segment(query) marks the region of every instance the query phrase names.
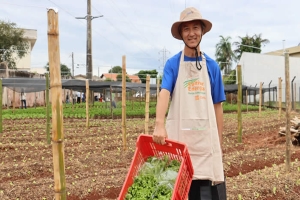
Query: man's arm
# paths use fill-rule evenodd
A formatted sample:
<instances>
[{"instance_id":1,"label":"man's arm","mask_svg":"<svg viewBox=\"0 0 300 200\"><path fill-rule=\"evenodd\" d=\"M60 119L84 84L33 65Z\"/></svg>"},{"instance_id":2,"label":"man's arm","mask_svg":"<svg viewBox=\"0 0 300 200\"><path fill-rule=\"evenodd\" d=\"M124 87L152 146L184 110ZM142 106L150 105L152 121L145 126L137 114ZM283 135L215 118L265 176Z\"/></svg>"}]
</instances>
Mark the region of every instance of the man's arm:
<instances>
[{"instance_id":1,"label":"man's arm","mask_svg":"<svg viewBox=\"0 0 300 200\"><path fill-rule=\"evenodd\" d=\"M223 112L222 103L216 103L218 104L214 104L215 116L216 114L216 119L218 130L219 137L221 149L222 149L223 137L222 135L223 131L223 123L224 125L223 118Z\"/></svg>"},{"instance_id":2,"label":"man's arm","mask_svg":"<svg viewBox=\"0 0 300 200\"><path fill-rule=\"evenodd\" d=\"M159 95L156 108L156 118L155 127L153 135L153 141L159 144L165 144L165 140L167 137L167 133L165 127L165 117L169 102L170 93L168 90L164 89L162 89L159 94Z\"/></svg>"}]
</instances>

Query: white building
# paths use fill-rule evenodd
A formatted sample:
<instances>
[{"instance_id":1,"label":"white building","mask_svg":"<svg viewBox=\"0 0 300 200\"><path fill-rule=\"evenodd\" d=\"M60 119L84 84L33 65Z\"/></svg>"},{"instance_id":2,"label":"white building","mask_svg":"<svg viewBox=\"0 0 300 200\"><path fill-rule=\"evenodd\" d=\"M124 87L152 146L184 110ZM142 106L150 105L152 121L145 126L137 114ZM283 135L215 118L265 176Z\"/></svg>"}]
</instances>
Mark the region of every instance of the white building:
<instances>
[{"instance_id":1,"label":"white building","mask_svg":"<svg viewBox=\"0 0 300 200\"><path fill-rule=\"evenodd\" d=\"M260 82L263 82L263 88L268 88L270 83L270 87L276 86L278 89L278 80L280 76L282 79L282 101L285 101L285 59L283 55L273 55L252 53L244 52L238 64L241 65L242 73L242 84L247 86L256 87L260 88ZM296 96L296 101L299 101L300 83L300 57L293 57L289 56L290 84L295 76L293 88L294 86L294 96ZM265 101L268 101L268 95L264 96Z\"/></svg>"},{"instance_id":2,"label":"white building","mask_svg":"<svg viewBox=\"0 0 300 200\"><path fill-rule=\"evenodd\" d=\"M30 71L31 69L31 53L35 44L35 43L37 39L37 30L31 29L23 29L24 31L24 37L27 41L29 45L29 48L27 54L23 57L21 59L17 58L16 65L17 69L19 70Z\"/></svg>"}]
</instances>

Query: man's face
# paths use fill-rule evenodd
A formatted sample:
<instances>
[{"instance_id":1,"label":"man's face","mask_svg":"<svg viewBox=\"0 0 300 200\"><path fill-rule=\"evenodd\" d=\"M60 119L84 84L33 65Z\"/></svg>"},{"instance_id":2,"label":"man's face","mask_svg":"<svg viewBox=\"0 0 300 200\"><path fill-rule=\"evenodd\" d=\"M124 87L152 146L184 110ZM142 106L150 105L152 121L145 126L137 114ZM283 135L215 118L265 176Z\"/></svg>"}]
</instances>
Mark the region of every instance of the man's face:
<instances>
[{"instance_id":1,"label":"man's face","mask_svg":"<svg viewBox=\"0 0 300 200\"><path fill-rule=\"evenodd\" d=\"M192 48L197 46L200 41L202 34L202 30L201 26L200 21L192 21L190 22L185 22L181 24L181 34L184 41L188 46Z\"/></svg>"}]
</instances>

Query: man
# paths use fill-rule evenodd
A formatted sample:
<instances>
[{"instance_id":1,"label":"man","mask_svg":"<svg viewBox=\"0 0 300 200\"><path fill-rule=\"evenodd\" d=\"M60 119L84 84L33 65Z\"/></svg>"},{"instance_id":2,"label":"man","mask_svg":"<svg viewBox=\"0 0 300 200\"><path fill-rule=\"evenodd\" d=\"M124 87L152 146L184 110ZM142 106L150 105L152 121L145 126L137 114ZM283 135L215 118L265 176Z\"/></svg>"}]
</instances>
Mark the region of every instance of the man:
<instances>
[{"instance_id":1,"label":"man","mask_svg":"<svg viewBox=\"0 0 300 200\"><path fill-rule=\"evenodd\" d=\"M222 142L223 116L222 102L225 101L225 96L220 69L217 63L200 50L200 43L203 35L211 30L212 25L210 21L203 19L199 11L194 8L187 8L180 14L180 21L175 22L172 26L171 31L174 38L181 40L185 43L184 50L171 58L166 63L162 83L156 110L156 118L155 129L153 135L153 141L159 144L165 144L166 137L186 144L193 164L194 172L192 184L189 193L189 200L212 200L212 184L219 182L224 182L224 177L221 146ZM171 97L171 102L166 123L166 127L164 126L165 116L168 106L170 95Z\"/></svg>"},{"instance_id":2,"label":"man","mask_svg":"<svg viewBox=\"0 0 300 200\"><path fill-rule=\"evenodd\" d=\"M23 104L25 109L27 108L26 105L26 94L23 92L21 92L21 107L23 110Z\"/></svg>"}]
</instances>

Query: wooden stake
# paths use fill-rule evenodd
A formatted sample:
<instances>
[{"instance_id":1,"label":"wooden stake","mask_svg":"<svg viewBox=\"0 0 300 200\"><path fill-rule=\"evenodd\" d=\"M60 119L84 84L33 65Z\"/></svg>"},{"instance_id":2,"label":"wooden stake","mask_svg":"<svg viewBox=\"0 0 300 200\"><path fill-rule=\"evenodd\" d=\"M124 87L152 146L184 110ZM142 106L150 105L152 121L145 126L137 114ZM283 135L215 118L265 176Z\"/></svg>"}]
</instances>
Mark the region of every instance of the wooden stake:
<instances>
[{"instance_id":1,"label":"wooden stake","mask_svg":"<svg viewBox=\"0 0 300 200\"><path fill-rule=\"evenodd\" d=\"M126 138L126 56L122 56L122 125L123 145L123 149L125 150L127 149Z\"/></svg>"},{"instance_id":2,"label":"wooden stake","mask_svg":"<svg viewBox=\"0 0 300 200\"><path fill-rule=\"evenodd\" d=\"M291 154L291 141L290 122L290 116L291 108L290 103L291 105L290 98L290 81L289 62L289 55L287 51L286 51L284 55L285 55L285 76L286 82L285 80L286 92L285 91L286 99L286 172L288 173L290 172Z\"/></svg>"},{"instance_id":3,"label":"wooden stake","mask_svg":"<svg viewBox=\"0 0 300 200\"><path fill-rule=\"evenodd\" d=\"M112 106L113 108L112 101L112 87L110 84L110 99L111 113L111 117L113 120L113 111Z\"/></svg>"},{"instance_id":4,"label":"wooden stake","mask_svg":"<svg viewBox=\"0 0 300 200\"><path fill-rule=\"evenodd\" d=\"M86 96L85 94L86 98L86 128L89 128L89 81L87 78L86 83Z\"/></svg>"},{"instance_id":5,"label":"wooden stake","mask_svg":"<svg viewBox=\"0 0 300 200\"><path fill-rule=\"evenodd\" d=\"M55 200L66 200L66 189L65 174L64 151L64 143L63 120L62 92L62 91L60 64L59 33L58 18L58 13L52 9L48 9L48 50L50 75L50 81L52 109L52 140L53 158L54 176L54 180Z\"/></svg>"},{"instance_id":6,"label":"wooden stake","mask_svg":"<svg viewBox=\"0 0 300 200\"><path fill-rule=\"evenodd\" d=\"M50 74L46 73L46 100L46 129L47 139L47 143L49 144L51 143L50 132L50 110L49 95L49 75Z\"/></svg>"},{"instance_id":7,"label":"wooden stake","mask_svg":"<svg viewBox=\"0 0 300 200\"><path fill-rule=\"evenodd\" d=\"M146 97L145 110L145 134L149 134L149 127L148 129L149 125L149 107L150 91L150 77L151 76L147 75L146 80L146 95L145 99Z\"/></svg>"},{"instance_id":8,"label":"wooden stake","mask_svg":"<svg viewBox=\"0 0 300 200\"><path fill-rule=\"evenodd\" d=\"M278 105L279 109L278 118L279 119L281 118L282 106L282 80L280 76L278 79L278 86L279 84L278 91Z\"/></svg>"},{"instance_id":9,"label":"wooden stake","mask_svg":"<svg viewBox=\"0 0 300 200\"><path fill-rule=\"evenodd\" d=\"M293 106L296 111L296 83L294 83L294 92L293 90L294 94L294 98L293 103L294 106Z\"/></svg>"},{"instance_id":10,"label":"wooden stake","mask_svg":"<svg viewBox=\"0 0 300 200\"><path fill-rule=\"evenodd\" d=\"M260 86L259 95L259 116L261 116L261 112L262 102L262 82L260 82Z\"/></svg>"},{"instance_id":11,"label":"wooden stake","mask_svg":"<svg viewBox=\"0 0 300 200\"><path fill-rule=\"evenodd\" d=\"M238 117L238 142L241 143L242 141L242 112L241 108L242 100L242 78L241 65L239 65L237 66L238 80L238 96L237 101Z\"/></svg>"}]
</instances>

